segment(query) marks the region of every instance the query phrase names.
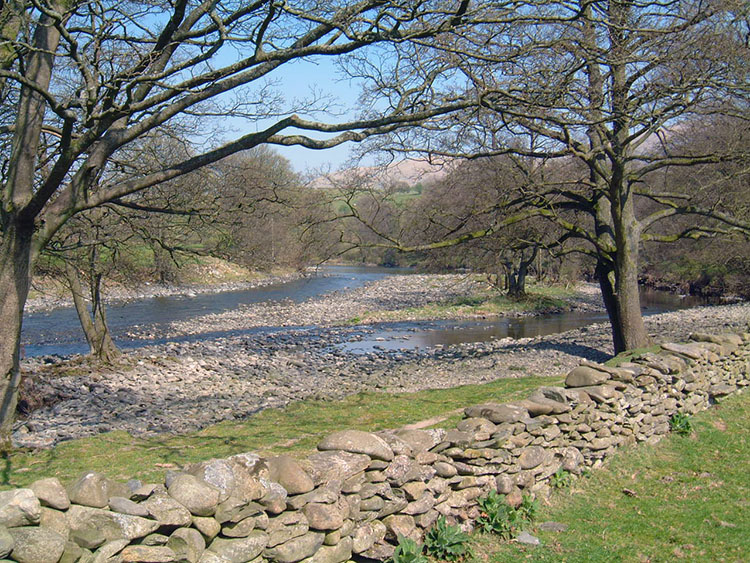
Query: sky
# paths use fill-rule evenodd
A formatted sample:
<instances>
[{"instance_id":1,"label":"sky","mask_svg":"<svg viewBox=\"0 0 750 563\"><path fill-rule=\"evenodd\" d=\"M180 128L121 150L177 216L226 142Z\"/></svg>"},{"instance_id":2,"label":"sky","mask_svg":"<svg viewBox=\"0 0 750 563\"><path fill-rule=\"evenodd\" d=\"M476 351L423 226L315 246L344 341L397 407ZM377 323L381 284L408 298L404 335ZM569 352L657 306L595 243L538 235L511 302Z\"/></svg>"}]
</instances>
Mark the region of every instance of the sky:
<instances>
[{"instance_id":1,"label":"sky","mask_svg":"<svg viewBox=\"0 0 750 563\"><path fill-rule=\"evenodd\" d=\"M331 97L344 115L331 115L319 114L314 117L319 120L333 123L356 117L356 108L361 86L346 78L342 78L332 58L319 57L314 60L306 60L283 65L273 73L273 78L279 81L278 89L282 94L288 106L296 98L303 98L313 89ZM322 171L335 171L345 164L356 144L349 142L330 149L314 150L298 146L274 146L273 149L289 160L295 170L300 173ZM270 120L249 124L254 128L259 129L271 123ZM248 123L234 125L239 128L247 127ZM307 135L316 136L307 131ZM321 134L317 138L324 138Z\"/></svg>"}]
</instances>

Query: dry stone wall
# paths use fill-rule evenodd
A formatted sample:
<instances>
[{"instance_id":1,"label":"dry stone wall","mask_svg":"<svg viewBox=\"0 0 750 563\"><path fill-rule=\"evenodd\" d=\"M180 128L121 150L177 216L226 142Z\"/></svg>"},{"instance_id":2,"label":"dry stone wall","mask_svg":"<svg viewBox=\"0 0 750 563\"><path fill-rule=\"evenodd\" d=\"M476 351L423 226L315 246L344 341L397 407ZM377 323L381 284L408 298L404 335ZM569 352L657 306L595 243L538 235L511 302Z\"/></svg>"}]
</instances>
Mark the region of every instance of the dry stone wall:
<instances>
[{"instance_id":1,"label":"dry stone wall","mask_svg":"<svg viewBox=\"0 0 750 563\"><path fill-rule=\"evenodd\" d=\"M441 514L467 528L478 515L477 500L492 489L504 494L511 505L520 502L523 494L546 495L549 478L561 468L575 474L598 465L619 446L656 441L670 430L669 417L678 412L691 414L707 407L714 399L740 390L750 384L750 334L695 335L688 344L665 344L658 353L649 353L614 368L587 362L569 372L565 387L540 387L526 399L509 404L485 404L465 408L465 417L453 430L398 430L369 433L350 429L330 435L319 444L318 451L302 461L284 455L265 460L251 453L197 463L167 474L164 484L116 483L92 471L65 487L54 477L37 481L28 488L0 492L0 557L24 563L91 562L167 562L237 563L262 561L336 563L359 557L383 560L391 555L398 535L419 539Z\"/></svg>"}]
</instances>

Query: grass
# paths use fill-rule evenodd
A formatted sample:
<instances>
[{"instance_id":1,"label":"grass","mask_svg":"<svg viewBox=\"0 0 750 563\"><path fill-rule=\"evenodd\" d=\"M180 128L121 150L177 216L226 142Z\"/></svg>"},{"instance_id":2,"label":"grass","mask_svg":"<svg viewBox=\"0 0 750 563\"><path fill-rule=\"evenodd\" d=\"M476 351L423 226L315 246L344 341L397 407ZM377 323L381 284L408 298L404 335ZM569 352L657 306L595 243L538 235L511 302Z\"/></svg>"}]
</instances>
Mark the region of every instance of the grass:
<instances>
[{"instance_id":1,"label":"grass","mask_svg":"<svg viewBox=\"0 0 750 563\"><path fill-rule=\"evenodd\" d=\"M226 457L240 452L253 451L269 455L282 453L303 456L313 450L323 436L337 430L350 428L368 430L395 428L434 417L441 419L437 426L451 427L459 421L463 407L491 400L500 402L523 398L538 386L560 384L561 378L526 377L515 379L502 379L486 384L399 394L377 393L361 393L336 402L308 401L293 404L284 409L269 409L241 422L224 422L189 435L137 439L122 431L62 443L52 450L14 453L1 473L3 488L26 486L39 478L56 476L64 482L79 477L84 471L95 470L117 480L126 480L133 477L148 481L162 481L165 469L205 459Z\"/></svg>"},{"instance_id":2,"label":"grass","mask_svg":"<svg viewBox=\"0 0 750 563\"><path fill-rule=\"evenodd\" d=\"M548 505L542 507L536 522L552 521L568 524L568 531L559 533L529 530L541 539L542 545L535 548L502 542L490 536L475 536L477 557L483 561L500 562L521 560L585 562L747 561L750 550L750 480L747 475L750 464L750 392L724 400L720 405L690 418L694 431L690 436L670 435L655 446L640 445L620 452L609 461L604 468L592 471L590 477L577 480L570 489L554 492Z\"/></svg>"}]
</instances>

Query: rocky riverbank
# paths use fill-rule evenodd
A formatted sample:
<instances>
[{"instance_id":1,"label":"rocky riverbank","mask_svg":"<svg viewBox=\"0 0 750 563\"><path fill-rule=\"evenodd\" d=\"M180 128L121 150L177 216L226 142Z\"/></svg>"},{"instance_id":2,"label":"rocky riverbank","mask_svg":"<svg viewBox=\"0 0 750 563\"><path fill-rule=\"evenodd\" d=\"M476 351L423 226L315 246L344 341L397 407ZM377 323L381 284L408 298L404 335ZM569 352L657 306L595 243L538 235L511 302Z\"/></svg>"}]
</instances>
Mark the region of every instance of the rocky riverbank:
<instances>
[{"instance_id":1,"label":"rocky riverbank","mask_svg":"<svg viewBox=\"0 0 750 563\"><path fill-rule=\"evenodd\" d=\"M247 330L260 327L296 327L348 325L394 321L415 321L431 319L445 319L486 318L487 314L462 311L452 308L422 310L429 305L453 303L489 295L489 285L481 276L451 274L393 275L354 289L333 292L301 303L283 302L267 302L244 306L235 310L193 318L188 321L172 323L167 327L159 327L158 334L147 328L134 330L127 335L133 338L143 339L215 332ZM502 312L503 316L521 316L562 311L589 312L603 312L598 289L594 284L580 283L566 293L565 306L554 309L526 311L519 305Z\"/></svg>"},{"instance_id":2,"label":"rocky riverbank","mask_svg":"<svg viewBox=\"0 0 750 563\"><path fill-rule=\"evenodd\" d=\"M368 311L400 310L428 302L472 293L477 280L464 276L400 276L385 279L355 290L329 295L299 304L265 304L172 326L173 334L274 326L238 336L149 346L127 354L117 368L99 369L80 359L72 365L49 357L24 362L26 375L25 406L30 415L17 423L13 437L18 446L49 447L60 441L121 429L136 435L190 432L223 420L242 419L265 408L278 407L304 399L335 399L364 390L411 391L484 382L505 377L563 375L583 358L602 362L611 354L609 326L604 323L545 337L499 340L435 348L379 350L364 354L351 353L344 344L367 338L376 329L370 325L347 324L366 307ZM691 309L647 317L647 328L655 340L684 340L692 331L720 332L745 328L750 320L750 303L727 306ZM570 305L585 311L598 311L596 290L584 285Z\"/></svg>"}]
</instances>

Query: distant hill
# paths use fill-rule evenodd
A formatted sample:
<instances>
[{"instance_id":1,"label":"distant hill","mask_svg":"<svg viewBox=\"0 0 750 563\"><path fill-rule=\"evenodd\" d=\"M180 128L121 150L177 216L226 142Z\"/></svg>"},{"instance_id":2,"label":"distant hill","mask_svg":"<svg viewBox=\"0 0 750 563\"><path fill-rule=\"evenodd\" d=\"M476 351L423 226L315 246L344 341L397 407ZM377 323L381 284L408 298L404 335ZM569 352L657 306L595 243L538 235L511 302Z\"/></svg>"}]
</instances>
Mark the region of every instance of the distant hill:
<instances>
[{"instance_id":1,"label":"distant hill","mask_svg":"<svg viewBox=\"0 0 750 563\"><path fill-rule=\"evenodd\" d=\"M382 189L397 185L413 186L417 184L426 185L440 180L451 170L452 162L438 164L422 159L407 159L381 166L360 167L336 172L318 177L310 182L309 187L321 189L329 189L335 187L351 187L354 183L359 183L366 187Z\"/></svg>"}]
</instances>

